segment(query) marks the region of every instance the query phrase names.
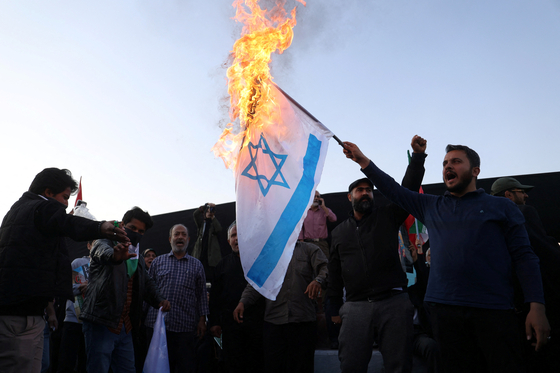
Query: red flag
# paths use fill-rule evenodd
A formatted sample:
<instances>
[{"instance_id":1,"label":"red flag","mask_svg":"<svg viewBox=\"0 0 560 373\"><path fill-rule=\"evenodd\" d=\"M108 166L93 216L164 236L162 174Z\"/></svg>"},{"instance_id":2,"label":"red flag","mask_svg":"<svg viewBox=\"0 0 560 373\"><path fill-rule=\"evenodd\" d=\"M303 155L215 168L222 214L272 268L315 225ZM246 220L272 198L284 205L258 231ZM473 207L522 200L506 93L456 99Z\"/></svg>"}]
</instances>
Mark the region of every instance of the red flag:
<instances>
[{"instance_id":1,"label":"red flag","mask_svg":"<svg viewBox=\"0 0 560 373\"><path fill-rule=\"evenodd\" d=\"M80 176L79 186L77 195L74 208L76 206L78 201L81 200L82 200L82 190L81 179L82 179Z\"/></svg>"}]
</instances>

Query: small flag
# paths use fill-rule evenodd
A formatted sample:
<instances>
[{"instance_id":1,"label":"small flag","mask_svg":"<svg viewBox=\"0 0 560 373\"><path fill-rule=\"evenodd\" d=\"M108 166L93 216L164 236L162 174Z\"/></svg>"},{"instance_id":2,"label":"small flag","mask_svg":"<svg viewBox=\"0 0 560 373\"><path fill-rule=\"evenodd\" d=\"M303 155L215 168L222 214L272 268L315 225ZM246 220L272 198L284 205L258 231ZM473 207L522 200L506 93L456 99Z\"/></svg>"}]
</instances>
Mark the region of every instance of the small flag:
<instances>
[{"instance_id":1,"label":"small flag","mask_svg":"<svg viewBox=\"0 0 560 373\"><path fill-rule=\"evenodd\" d=\"M418 253L423 254L421 245L427 242L429 238L427 229L422 222L418 221L413 215L409 215L404 224L407 230L409 237L410 243L417 244L417 236L420 246L418 249ZM409 151L407 151L409 165L411 160L411 156ZM419 193L424 194L422 187L420 185Z\"/></svg>"},{"instance_id":2,"label":"small flag","mask_svg":"<svg viewBox=\"0 0 560 373\"><path fill-rule=\"evenodd\" d=\"M279 107L280 120L249 131L244 145L239 153L238 162L235 172L237 201L236 206L236 215L241 260L248 282L267 299L275 300L283 282L304 219L313 200L315 190L320 181L329 141L333 134L316 119L280 89L271 84L271 97Z\"/></svg>"},{"instance_id":3,"label":"small flag","mask_svg":"<svg viewBox=\"0 0 560 373\"><path fill-rule=\"evenodd\" d=\"M78 201L81 200L82 200L82 185L81 183L82 177L80 177L79 186L77 195L74 208L75 207L76 207Z\"/></svg>"}]
</instances>

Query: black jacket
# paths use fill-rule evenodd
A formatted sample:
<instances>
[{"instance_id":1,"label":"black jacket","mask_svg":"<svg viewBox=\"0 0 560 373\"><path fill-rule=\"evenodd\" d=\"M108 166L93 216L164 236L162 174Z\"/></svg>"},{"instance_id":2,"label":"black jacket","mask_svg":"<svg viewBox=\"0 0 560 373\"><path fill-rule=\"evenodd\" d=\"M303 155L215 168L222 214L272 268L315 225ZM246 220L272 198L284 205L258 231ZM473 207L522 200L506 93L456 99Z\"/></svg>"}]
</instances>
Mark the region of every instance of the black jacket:
<instances>
[{"instance_id":1,"label":"black jacket","mask_svg":"<svg viewBox=\"0 0 560 373\"><path fill-rule=\"evenodd\" d=\"M89 282L80 319L100 324L112 328L117 328L127 298L128 280L127 270L125 261L116 262L112 260L114 243L106 239L95 241L90 255L91 259L89 278ZM142 304L144 300L153 307L158 308L160 302L165 300L160 294L156 284L147 272L143 256L139 254L137 270L134 276L132 300L130 308L130 318L134 327L139 327L142 310Z\"/></svg>"},{"instance_id":2,"label":"black jacket","mask_svg":"<svg viewBox=\"0 0 560 373\"><path fill-rule=\"evenodd\" d=\"M0 230L0 314L8 314L27 315L42 314L41 304L46 304L46 300L58 297L73 299L71 277L71 265L63 237L67 236L77 241L83 241L101 237L99 229L101 223L67 214L64 205L53 199L47 199L30 192L25 192L22 196L11 208L3 220Z\"/></svg>"},{"instance_id":3,"label":"black jacket","mask_svg":"<svg viewBox=\"0 0 560 373\"><path fill-rule=\"evenodd\" d=\"M397 205L391 203L384 206L374 206L371 212L362 218L358 223L352 215L333 230L328 269L329 273L328 293L331 300L333 314L337 315L338 309L342 304L343 287L346 288L347 301L361 301L380 296L394 288L407 288L407 278L402 268L398 252L398 230L409 214ZM407 169L402 185L412 190L418 190L421 184L424 173L424 163L425 155L413 154L411 162Z\"/></svg>"},{"instance_id":4,"label":"black jacket","mask_svg":"<svg viewBox=\"0 0 560 373\"><path fill-rule=\"evenodd\" d=\"M210 295L209 308L210 306L209 327L219 325L223 328L231 325L235 322L233 318L233 311L239 303L242 294L247 285L239 255L232 253L225 256L218 264L215 269ZM263 297L256 306L248 307L244 314L244 322L262 321L264 315L265 303Z\"/></svg>"}]
</instances>

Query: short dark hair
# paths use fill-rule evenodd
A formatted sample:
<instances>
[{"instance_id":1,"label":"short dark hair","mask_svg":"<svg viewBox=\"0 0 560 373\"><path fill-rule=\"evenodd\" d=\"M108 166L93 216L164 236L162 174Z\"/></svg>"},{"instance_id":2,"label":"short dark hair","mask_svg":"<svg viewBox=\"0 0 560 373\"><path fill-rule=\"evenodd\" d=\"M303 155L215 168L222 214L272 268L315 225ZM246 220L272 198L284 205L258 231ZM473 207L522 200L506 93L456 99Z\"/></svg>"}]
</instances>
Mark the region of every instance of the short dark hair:
<instances>
[{"instance_id":1,"label":"short dark hair","mask_svg":"<svg viewBox=\"0 0 560 373\"><path fill-rule=\"evenodd\" d=\"M146 231L152 227L154 223L149 213L144 211L140 207L135 206L130 210L125 213L122 220L123 224L124 225L128 224L132 219L136 219L144 223L146 227Z\"/></svg>"},{"instance_id":2,"label":"short dark hair","mask_svg":"<svg viewBox=\"0 0 560 373\"><path fill-rule=\"evenodd\" d=\"M78 185L72 177L72 175L70 171L66 169L50 168L46 168L36 175L29 188L29 192L40 194L44 193L47 188L54 194L58 194L64 192L67 188L71 188L71 194L74 194L78 190Z\"/></svg>"},{"instance_id":3,"label":"short dark hair","mask_svg":"<svg viewBox=\"0 0 560 373\"><path fill-rule=\"evenodd\" d=\"M480 158L478 154L472 149L467 146L461 145L454 145L448 144L446 148L446 153L448 153L455 150L464 151L470 163L471 169L474 167L480 167Z\"/></svg>"}]
</instances>

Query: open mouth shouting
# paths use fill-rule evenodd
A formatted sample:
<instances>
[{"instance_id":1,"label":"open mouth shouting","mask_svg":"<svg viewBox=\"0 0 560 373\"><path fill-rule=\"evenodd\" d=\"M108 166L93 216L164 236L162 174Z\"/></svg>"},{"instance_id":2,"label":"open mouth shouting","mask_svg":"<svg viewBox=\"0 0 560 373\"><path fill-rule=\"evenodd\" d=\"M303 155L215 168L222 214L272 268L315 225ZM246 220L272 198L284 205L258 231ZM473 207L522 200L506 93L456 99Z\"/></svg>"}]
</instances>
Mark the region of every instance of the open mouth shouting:
<instances>
[{"instance_id":1,"label":"open mouth shouting","mask_svg":"<svg viewBox=\"0 0 560 373\"><path fill-rule=\"evenodd\" d=\"M451 183L458 177L456 173L452 171L446 171L444 175L445 179L446 182Z\"/></svg>"}]
</instances>

